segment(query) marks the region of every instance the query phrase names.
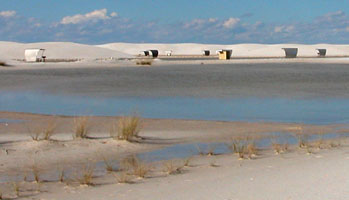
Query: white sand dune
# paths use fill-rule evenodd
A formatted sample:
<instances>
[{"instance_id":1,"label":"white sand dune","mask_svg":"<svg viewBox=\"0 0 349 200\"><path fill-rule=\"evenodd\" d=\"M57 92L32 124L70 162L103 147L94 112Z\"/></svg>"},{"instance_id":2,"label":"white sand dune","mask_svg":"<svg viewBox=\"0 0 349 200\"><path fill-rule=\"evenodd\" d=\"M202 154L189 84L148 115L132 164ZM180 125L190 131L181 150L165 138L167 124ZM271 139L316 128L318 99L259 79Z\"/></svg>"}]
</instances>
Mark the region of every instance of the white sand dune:
<instances>
[{"instance_id":1,"label":"white sand dune","mask_svg":"<svg viewBox=\"0 0 349 200\"><path fill-rule=\"evenodd\" d=\"M46 49L45 54L47 58L56 59L87 59L106 58L110 57L119 58L124 58L131 57L130 55L114 50L103 48L98 47L91 45L80 44L67 42L55 42L33 43L26 43L4 42L0 42L0 60L20 59L24 59L24 50L30 48L41 48Z\"/></svg>"},{"instance_id":2,"label":"white sand dune","mask_svg":"<svg viewBox=\"0 0 349 200\"><path fill-rule=\"evenodd\" d=\"M184 43L186 44L151 44L113 43L108 44L100 45L97 46L109 49L116 50L132 55L136 55L140 53L140 51L146 50L153 49L159 50L160 54L164 55L166 50L172 50L174 55L201 55L204 49L210 50L212 54L221 49L233 49L233 57L284 57L285 54L282 48L298 48L298 56L317 56L317 50L322 48L327 49L327 56L349 56L349 45L342 45L320 44L311 45L297 44L276 44L272 45L260 44L244 44L228 45L206 44Z\"/></svg>"},{"instance_id":3,"label":"white sand dune","mask_svg":"<svg viewBox=\"0 0 349 200\"><path fill-rule=\"evenodd\" d=\"M172 50L174 55L201 55L204 49L210 50L211 54L215 54L217 50L224 49L233 49L233 57L248 57L252 58L257 57L284 57L285 54L282 48L298 48L298 57L317 57L317 48L322 48L327 49L327 56L349 56L349 45L342 45L320 44L313 45L295 44L276 44L272 45L260 44L241 44L229 45L207 44L184 43L180 44L171 44L119 43L114 43L99 45L90 45L66 42L54 42L32 43L26 43L4 42L0 42L0 60L8 62L15 59L24 59L24 50L28 48L42 48L46 49L45 54L49 59L81 59L90 60L102 58L129 58L133 55L137 55L142 51L152 49L158 49L161 55L165 55L165 51Z\"/></svg>"}]
</instances>

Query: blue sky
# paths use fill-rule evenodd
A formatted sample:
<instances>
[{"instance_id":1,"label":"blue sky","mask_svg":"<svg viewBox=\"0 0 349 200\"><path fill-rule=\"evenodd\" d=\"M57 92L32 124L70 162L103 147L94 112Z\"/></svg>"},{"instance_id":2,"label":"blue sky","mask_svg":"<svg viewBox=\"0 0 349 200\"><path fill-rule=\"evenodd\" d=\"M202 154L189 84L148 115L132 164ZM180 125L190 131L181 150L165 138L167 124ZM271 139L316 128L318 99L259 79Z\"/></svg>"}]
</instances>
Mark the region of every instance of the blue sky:
<instances>
[{"instance_id":1,"label":"blue sky","mask_svg":"<svg viewBox=\"0 0 349 200\"><path fill-rule=\"evenodd\" d=\"M220 43L291 43L349 43L349 1L337 0L176 0L172 1L160 0L55 0L1 0L0 15L0 40L23 42L52 41L68 41L95 44L114 42L151 42L170 43L177 42Z\"/></svg>"}]
</instances>

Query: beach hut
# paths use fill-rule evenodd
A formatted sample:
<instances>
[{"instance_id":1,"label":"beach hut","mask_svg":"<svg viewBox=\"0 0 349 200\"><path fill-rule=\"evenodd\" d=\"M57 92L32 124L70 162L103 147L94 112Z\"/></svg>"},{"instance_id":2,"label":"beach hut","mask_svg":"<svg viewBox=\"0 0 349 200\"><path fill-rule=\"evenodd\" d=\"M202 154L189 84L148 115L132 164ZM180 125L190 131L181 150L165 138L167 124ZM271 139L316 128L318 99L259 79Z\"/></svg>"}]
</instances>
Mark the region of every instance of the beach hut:
<instances>
[{"instance_id":1,"label":"beach hut","mask_svg":"<svg viewBox=\"0 0 349 200\"><path fill-rule=\"evenodd\" d=\"M172 56L172 50L169 50L165 51L165 54L168 56Z\"/></svg>"},{"instance_id":2,"label":"beach hut","mask_svg":"<svg viewBox=\"0 0 349 200\"><path fill-rule=\"evenodd\" d=\"M159 54L158 51L159 50L145 50L147 51L143 51L142 50L141 55L147 56L151 57L150 56L154 58L157 58Z\"/></svg>"},{"instance_id":3,"label":"beach hut","mask_svg":"<svg viewBox=\"0 0 349 200\"><path fill-rule=\"evenodd\" d=\"M282 48L285 52L285 57L288 58L295 58L297 57L298 49L299 48Z\"/></svg>"},{"instance_id":4,"label":"beach hut","mask_svg":"<svg viewBox=\"0 0 349 200\"><path fill-rule=\"evenodd\" d=\"M46 57L46 56L43 55L45 50L46 49L38 49L40 48L36 49L34 48L32 49L25 49L25 61L28 62L44 62Z\"/></svg>"},{"instance_id":5,"label":"beach hut","mask_svg":"<svg viewBox=\"0 0 349 200\"><path fill-rule=\"evenodd\" d=\"M202 53L204 56L210 56L210 50L203 50Z\"/></svg>"},{"instance_id":6,"label":"beach hut","mask_svg":"<svg viewBox=\"0 0 349 200\"><path fill-rule=\"evenodd\" d=\"M326 55L326 51L328 50L324 49L315 49L319 52L317 53L319 57L325 57Z\"/></svg>"},{"instance_id":7,"label":"beach hut","mask_svg":"<svg viewBox=\"0 0 349 200\"><path fill-rule=\"evenodd\" d=\"M219 59L222 60L229 60L231 58L232 54L232 50L226 50L222 49L224 50L220 50L218 51Z\"/></svg>"}]
</instances>

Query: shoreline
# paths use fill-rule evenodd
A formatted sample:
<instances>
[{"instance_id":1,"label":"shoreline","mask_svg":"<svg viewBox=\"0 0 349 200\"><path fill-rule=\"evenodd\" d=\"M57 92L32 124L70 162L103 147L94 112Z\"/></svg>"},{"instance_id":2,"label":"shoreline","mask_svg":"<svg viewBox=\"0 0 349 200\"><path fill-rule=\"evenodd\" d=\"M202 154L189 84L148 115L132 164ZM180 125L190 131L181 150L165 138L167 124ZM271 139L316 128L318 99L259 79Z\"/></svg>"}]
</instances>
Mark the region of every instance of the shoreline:
<instances>
[{"instance_id":1,"label":"shoreline","mask_svg":"<svg viewBox=\"0 0 349 200\"><path fill-rule=\"evenodd\" d=\"M133 184L123 184L117 183L117 179L113 174L120 176L121 172L105 172L103 158L112 161L129 155L150 152L179 144L211 143L217 142L228 143L234 138L248 138L258 140L262 138L259 134L265 132L281 131L298 132L297 127L302 126L302 132L309 134L318 134L336 129L336 126L313 126L298 124L225 122L178 120L144 119L140 136L146 139L135 143L115 140L108 138L107 127L108 122L115 121L119 117L90 117L91 127L91 138L76 140L69 137L72 129L69 124L75 119L70 116L56 116L7 112L0 112L0 118L21 119L25 122L13 123L0 123L0 133L1 150L0 167L3 175L8 178L15 176L20 188L20 195L29 194L39 198L52 199L74 199L78 198L91 199L101 198L106 199L122 199L126 200L155 198L160 199L173 199L200 198L204 188L216 188L204 196L208 199L221 198L241 198L255 200L260 199L260 195L266 195L268 191L275 187L272 199L278 199L287 197L281 192L292 186L294 192L286 194L300 199L307 199L301 195L303 190L299 183L299 172L310 183L318 183L317 187L325 187L327 182L318 182L318 177L331 173L330 177L326 176L327 180L338 180L338 171L343 175L340 180L345 180L347 171L349 157L347 154L349 141L347 137L341 138L325 139L319 144L315 141L309 141L310 151L306 148L299 148L295 145L290 144L285 153L275 154L273 147L258 148L256 155L250 158L238 159L238 155L228 152L216 156L214 148L209 156L209 146L203 149L205 155L190 156L190 164L174 174L167 174L165 166L173 162L174 167L183 165L183 158L166 161L162 160L148 163L151 169L145 178L138 178L133 175L129 175ZM28 135L26 127L45 127L54 118L59 125L52 140L32 141ZM95 185L88 186L77 182L76 175L69 174L76 169L80 169L87 163L96 163L95 175L92 180ZM36 183L31 175L33 165L39 167L41 183ZM5 197L14 196L10 189L2 189L11 187L11 182L0 183L0 188L4 191ZM51 172L58 173L61 166L66 170L65 182L61 183L57 180L57 175ZM239 184L247 189L252 188L257 189L252 196L235 188ZM183 187L188 187L193 185L201 186L180 194L174 192ZM270 180L264 189L258 189L262 180ZM335 187L339 194L344 195L342 184ZM281 178L286 172L290 177L280 185ZM41 189L31 191L39 184ZM131 189L139 192L127 194ZM323 193L327 197L334 197L329 193ZM15 135L22 140L12 140ZM23 182L23 176L27 173L27 178Z\"/></svg>"},{"instance_id":2,"label":"shoreline","mask_svg":"<svg viewBox=\"0 0 349 200\"><path fill-rule=\"evenodd\" d=\"M156 67L176 65L217 65L217 66L229 64L266 64L270 63L281 64L297 63L324 64L349 64L349 56L323 57L309 57L289 58L275 57L271 58L265 57L251 58L245 57L237 58L233 58L229 60L198 59L192 60L188 60L174 59L169 56L168 59L161 60L161 58L155 59L151 59L153 64L149 65L140 65L136 64L136 61L144 58L135 58L128 61L91 61L69 62L62 62L56 63L52 62L44 63L33 63L11 62L6 66L0 67L0 71L5 70L20 70L31 69L35 70L40 69L64 69L69 68L73 69L86 68L98 68L105 67L109 68L118 67ZM148 60L150 58L145 58Z\"/></svg>"}]
</instances>

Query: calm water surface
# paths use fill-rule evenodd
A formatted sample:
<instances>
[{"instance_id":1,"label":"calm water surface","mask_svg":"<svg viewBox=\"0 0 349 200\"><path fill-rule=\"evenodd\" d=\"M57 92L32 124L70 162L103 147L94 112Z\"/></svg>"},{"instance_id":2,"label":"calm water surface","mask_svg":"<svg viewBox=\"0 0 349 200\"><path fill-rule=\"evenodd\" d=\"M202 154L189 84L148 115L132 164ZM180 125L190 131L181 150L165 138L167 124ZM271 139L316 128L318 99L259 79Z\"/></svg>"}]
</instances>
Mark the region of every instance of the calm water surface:
<instances>
[{"instance_id":1,"label":"calm water surface","mask_svg":"<svg viewBox=\"0 0 349 200\"><path fill-rule=\"evenodd\" d=\"M28 112L46 114L69 115L88 115L107 116L126 115L135 112L139 113L142 117L151 118L165 118L184 119L207 120L238 121L265 121L288 122L298 122L314 124L345 123L349 121L349 101L344 98L326 98L304 99L276 98L201 98L179 97L159 97L155 98L143 97L105 97L101 98L63 95L54 95L26 92L24 93L12 92L4 93L0 93L0 110L7 111Z\"/></svg>"}]
</instances>

